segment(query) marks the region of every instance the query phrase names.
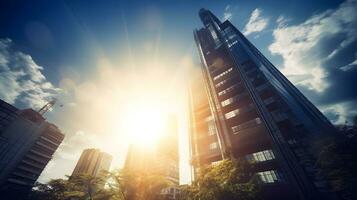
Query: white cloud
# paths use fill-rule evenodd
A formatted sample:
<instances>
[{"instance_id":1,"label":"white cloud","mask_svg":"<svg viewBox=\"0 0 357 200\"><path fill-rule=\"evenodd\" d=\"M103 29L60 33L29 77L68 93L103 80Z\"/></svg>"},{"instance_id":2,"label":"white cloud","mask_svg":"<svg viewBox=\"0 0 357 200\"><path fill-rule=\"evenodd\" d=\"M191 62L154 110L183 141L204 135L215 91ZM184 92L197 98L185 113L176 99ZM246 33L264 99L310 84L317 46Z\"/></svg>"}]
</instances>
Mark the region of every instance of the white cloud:
<instances>
[{"instance_id":1,"label":"white cloud","mask_svg":"<svg viewBox=\"0 0 357 200\"><path fill-rule=\"evenodd\" d=\"M35 63L31 56L19 51L14 50L12 40L8 39L0 39L0 98L12 104L18 101L29 107L36 109L44 105L46 101L50 99L58 93L60 89L53 86L42 73L43 68Z\"/></svg>"},{"instance_id":2,"label":"white cloud","mask_svg":"<svg viewBox=\"0 0 357 200\"><path fill-rule=\"evenodd\" d=\"M343 66L339 68L343 71L348 71L353 69L357 67L357 51L355 54L355 60L352 62L344 66Z\"/></svg>"},{"instance_id":3,"label":"white cloud","mask_svg":"<svg viewBox=\"0 0 357 200\"><path fill-rule=\"evenodd\" d=\"M323 68L323 63L334 57L339 52L352 42L356 40L357 36L356 27L357 15L355 11L357 10L356 1L346 1L340 5L336 10L329 10L311 17L301 24L290 26L279 26L275 29L273 34L275 39L274 43L270 45L269 50L274 54L281 55L284 60L284 64L282 72L289 77L299 76L300 77L307 77L303 80L300 80L298 84L300 84L311 90L322 92L329 87L329 83L325 79L328 75L327 70ZM340 34L345 36L343 41L331 52L326 56L321 56L321 49L326 49L326 47L320 47L321 43ZM278 21L283 22L282 18Z\"/></svg>"},{"instance_id":4,"label":"white cloud","mask_svg":"<svg viewBox=\"0 0 357 200\"><path fill-rule=\"evenodd\" d=\"M224 22L226 20L231 20L233 15L231 5L227 5L224 10L223 17Z\"/></svg>"},{"instance_id":5,"label":"white cloud","mask_svg":"<svg viewBox=\"0 0 357 200\"><path fill-rule=\"evenodd\" d=\"M268 18L264 18L261 16L261 12L262 12L260 9L256 8L251 14L250 18L243 31L244 35L248 35L255 32L259 32L263 30L267 27L268 23Z\"/></svg>"},{"instance_id":6,"label":"white cloud","mask_svg":"<svg viewBox=\"0 0 357 200\"><path fill-rule=\"evenodd\" d=\"M287 26L287 24L290 20L290 19L285 17L282 15L281 15L277 18L276 23L277 23L279 28L282 28Z\"/></svg>"},{"instance_id":7,"label":"white cloud","mask_svg":"<svg viewBox=\"0 0 357 200\"><path fill-rule=\"evenodd\" d=\"M348 71L356 67L357 67L357 59L355 60L349 64L342 67L340 69L344 71Z\"/></svg>"},{"instance_id":8,"label":"white cloud","mask_svg":"<svg viewBox=\"0 0 357 200\"><path fill-rule=\"evenodd\" d=\"M355 108L355 102L351 101L352 102L346 101L348 102L345 102L337 104L324 106L321 107L322 112L327 115L334 115L329 117L331 118L333 124L343 124L347 121L351 121L351 117L352 117L357 115L357 111Z\"/></svg>"}]
</instances>

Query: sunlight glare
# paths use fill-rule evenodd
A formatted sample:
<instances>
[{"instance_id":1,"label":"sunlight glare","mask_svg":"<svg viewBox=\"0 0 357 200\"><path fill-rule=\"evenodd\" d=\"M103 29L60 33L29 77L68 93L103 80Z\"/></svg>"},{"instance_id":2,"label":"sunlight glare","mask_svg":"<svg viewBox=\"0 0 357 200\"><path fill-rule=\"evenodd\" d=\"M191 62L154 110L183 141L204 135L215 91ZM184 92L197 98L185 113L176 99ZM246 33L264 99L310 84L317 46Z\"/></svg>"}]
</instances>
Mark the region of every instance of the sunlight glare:
<instances>
[{"instance_id":1,"label":"sunlight glare","mask_svg":"<svg viewBox=\"0 0 357 200\"><path fill-rule=\"evenodd\" d=\"M138 103L138 102L127 107L124 113L122 113L124 117L121 118L121 125L123 128L125 133L131 144L137 144L144 145L148 147L153 146L164 132L165 122L166 121L165 116L165 109L157 102L144 102L146 101Z\"/></svg>"}]
</instances>

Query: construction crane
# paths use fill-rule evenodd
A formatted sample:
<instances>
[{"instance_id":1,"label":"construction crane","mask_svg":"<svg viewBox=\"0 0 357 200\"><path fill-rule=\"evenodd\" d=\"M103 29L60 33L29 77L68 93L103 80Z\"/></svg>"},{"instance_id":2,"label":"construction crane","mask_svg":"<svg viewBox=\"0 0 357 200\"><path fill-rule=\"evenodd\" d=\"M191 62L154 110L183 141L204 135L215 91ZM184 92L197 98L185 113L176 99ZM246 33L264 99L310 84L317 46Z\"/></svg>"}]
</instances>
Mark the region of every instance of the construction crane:
<instances>
[{"instance_id":1,"label":"construction crane","mask_svg":"<svg viewBox=\"0 0 357 200\"><path fill-rule=\"evenodd\" d=\"M52 108L55 104L57 100L57 99L54 98L54 99L45 104L38 112L39 114L43 116L46 112L50 110L50 108Z\"/></svg>"}]
</instances>

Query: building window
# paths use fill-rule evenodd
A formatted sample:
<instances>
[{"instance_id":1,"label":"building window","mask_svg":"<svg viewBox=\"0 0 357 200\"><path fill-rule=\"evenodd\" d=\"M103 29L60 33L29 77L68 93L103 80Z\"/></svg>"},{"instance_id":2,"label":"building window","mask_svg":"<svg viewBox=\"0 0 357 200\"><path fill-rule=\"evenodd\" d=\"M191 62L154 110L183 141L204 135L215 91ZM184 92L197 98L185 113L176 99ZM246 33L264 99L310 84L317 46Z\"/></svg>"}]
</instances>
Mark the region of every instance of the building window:
<instances>
[{"instance_id":1,"label":"building window","mask_svg":"<svg viewBox=\"0 0 357 200\"><path fill-rule=\"evenodd\" d=\"M217 149L218 145L218 143L216 142L212 142L214 143L209 144L209 149L212 150Z\"/></svg>"},{"instance_id":2,"label":"building window","mask_svg":"<svg viewBox=\"0 0 357 200\"><path fill-rule=\"evenodd\" d=\"M239 109L234 110L225 114L226 119L229 119L238 115L241 113L249 112L250 111L254 109L254 108L253 104L249 104L249 105Z\"/></svg>"},{"instance_id":3,"label":"building window","mask_svg":"<svg viewBox=\"0 0 357 200\"><path fill-rule=\"evenodd\" d=\"M282 112L278 110L278 111L271 112L272 115L275 121L278 122L288 119L288 115L287 114Z\"/></svg>"},{"instance_id":4,"label":"building window","mask_svg":"<svg viewBox=\"0 0 357 200\"><path fill-rule=\"evenodd\" d=\"M260 118L258 118L260 117L256 118L252 120L246 122L236 126L233 126L232 129L233 133L236 134L240 131L246 129L254 127L257 125L262 123Z\"/></svg>"},{"instance_id":5,"label":"building window","mask_svg":"<svg viewBox=\"0 0 357 200\"><path fill-rule=\"evenodd\" d=\"M269 170L271 171L258 172L257 174L260 180L264 183L272 183L279 182L283 181L283 177L282 176L278 171L274 170Z\"/></svg>"},{"instance_id":6,"label":"building window","mask_svg":"<svg viewBox=\"0 0 357 200\"><path fill-rule=\"evenodd\" d=\"M223 101L222 100L221 104L223 107L228 105L234 102L235 102L244 96L248 94L244 92L244 93L239 94Z\"/></svg>"},{"instance_id":7,"label":"building window","mask_svg":"<svg viewBox=\"0 0 357 200\"><path fill-rule=\"evenodd\" d=\"M288 144L292 145L296 145L298 142L297 143L296 139L291 139L287 141L288 143Z\"/></svg>"},{"instance_id":8,"label":"building window","mask_svg":"<svg viewBox=\"0 0 357 200\"><path fill-rule=\"evenodd\" d=\"M250 154L246 156L246 158L249 162L253 163L255 162L259 163L257 162L262 162L275 159L275 156L272 150L264 150L266 151L262 151Z\"/></svg>"},{"instance_id":9,"label":"building window","mask_svg":"<svg viewBox=\"0 0 357 200\"><path fill-rule=\"evenodd\" d=\"M264 102L265 105L268 105L274 102L275 102L275 101L274 97L270 97L264 100Z\"/></svg>"},{"instance_id":10,"label":"building window","mask_svg":"<svg viewBox=\"0 0 357 200\"><path fill-rule=\"evenodd\" d=\"M213 80L216 80L224 76L233 70L233 68L228 68L230 69L226 70L213 78Z\"/></svg>"},{"instance_id":11,"label":"building window","mask_svg":"<svg viewBox=\"0 0 357 200\"><path fill-rule=\"evenodd\" d=\"M226 80L223 80L220 82L216 84L216 86L217 88L223 85L227 82L228 82L228 79L224 79Z\"/></svg>"},{"instance_id":12,"label":"building window","mask_svg":"<svg viewBox=\"0 0 357 200\"><path fill-rule=\"evenodd\" d=\"M229 119L236 116L240 113L240 109L235 109L237 110L234 110L225 114L225 118L228 119Z\"/></svg>"},{"instance_id":13,"label":"building window","mask_svg":"<svg viewBox=\"0 0 357 200\"><path fill-rule=\"evenodd\" d=\"M208 135L211 136L216 134L215 125L214 123L209 123L208 126Z\"/></svg>"},{"instance_id":14,"label":"building window","mask_svg":"<svg viewBox=\"0 0 357 200\"><path fill-rule=\"evenodd\" d=\"M238 42L239 41L235 40L227 45L229 46L227 47L231 47L238 43Z\"/></svg>"},{"instance_id":15,"label":"building window","mask_svg":"<svg viewBox=\"0 0 357 200\"><path fill-rule=\"evenodd\" d=\"M223 32L224 35L228 37L229 40L231 40L237 36L235 32L232 28L233 27L228 26L230 27L225 28Z\"/></svg>"},{"instance_id":16,"label":"building window","mask_svg":"<svg viewBox=\"0 0 357 200\"><path fill-rule=\"evenodd\" d=\"M267 88L269 88L270 85L267 83L261 85L257 87L256 86L256 90L259 92Z\"/></svg>"},{"instance_id":17,"label":"building window","mask_svg":"<svg viewBox=\"0 0 357 200\"><path fill-rule=\"evenodd\" d=\"M219 96L223 95L235 89L235 87L236 89L239 83L238 83L236 84L235 84L218 93Z\"/></svg>"},{"instance_id":18,"label":"building window","mask_svg":"<svg viewBox=\"0 0 357 200\"><path fill-rule=\"evenodd\" d=\"M232 103L234 99L233 98L229 98L229 99L222 101L221 104L223 107L228 105Z\"/></svg>"}]
</instances>

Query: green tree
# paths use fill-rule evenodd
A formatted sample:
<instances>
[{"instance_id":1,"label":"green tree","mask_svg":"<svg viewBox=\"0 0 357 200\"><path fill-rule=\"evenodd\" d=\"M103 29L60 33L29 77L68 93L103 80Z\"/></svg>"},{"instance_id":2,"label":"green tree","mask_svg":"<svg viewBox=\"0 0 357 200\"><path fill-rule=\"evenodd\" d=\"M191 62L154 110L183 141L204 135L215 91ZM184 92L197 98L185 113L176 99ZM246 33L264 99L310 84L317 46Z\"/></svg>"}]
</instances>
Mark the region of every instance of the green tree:
<instances>
[{"instance_id":1,"label":"green tree","mask_svg":"<svg viewBox=\"0 0 357 200\"><path fill-rule=\"evenodd\" d=\"M50 181L46 184L36 183L35 186L29 196L29 199L34 200L109 200L112 196L111 192L103 188L105 181L105 177L101 176L97 177L93 177L88 175L78 175L74 176L70 176L67 180L63 179L55 179Z\"/></svg>"},{"instance_id":2,"label":"green tree","mask_svg":"<svg viewBox=\"0 0 357 200\"><path fill-rule=\"evenodd\" d=\"M254 183L252 178L251 167L248 163L242 160L228 160L228 159L220 162L218 165L205 167L206 168L201 169L200 174L196 180L189 186L182 186L181 191L180 199L195 200L218 200L223 199L227 200L232 199L249 200L258 199L259 195L259 187Z\"/></svg>"},{"instance_id":3,"label":"green tree","mask_svg":"<svg viewBox=\"0 0 357 200\"><path fill-rule=\"evenodd\" d=\"M317 159L316 164L319 170L318 172L321 176L325 177L328 182L330 186L332 191L338 193L342 199L357 199L357 156L357 145L356 140L345 138L342 133L341 135L330 135L332 136L317 139L312 146L312 150L315 155Z\"/></svg>"},{"instance_id":4,"label":"green tree","mask_svg":"<svg viewBox=\"0 0 357 200\"><path fill-rule=\"evenodd\" d=\"M104 173L103 175L96 177L91 176L87 175L79 175L70 177L69 180L70 186L71 186L69 191L65 194L73 199L80 199L97 200L95 199L102 200L109 199L113 195L105 189L104 188L105 182L106 184L107 177Z\"/></svg>"},{"instance_id":5,"label":"green tree","mask_svg":"<svg viewBox=\"0 0 357 200\"><path fill-rule=\"evenodd\" d=\"M61 179L55 179L50 181L46 184L38 183L36 183L31 193L30 194L29 199L34 200L63 200L68 199L68 198L65 193L70 188L69 183L67 180Z\"/></svg>"},{"instance_id":6,"label":"green tree","mask_svg":"<svg viewBox=\"0 0 357 200\"><path fill-rule=\"evenodd\" d=\"M35 200L158 200L162 198L161 191L168 186L168 182L161 176L155 173L143 172L137 172L125 170L109 172L102 173L102 175L98 177L94 177L86 175L78 175L69 177L67 180L61 179L55 179L50 181L46 184L36 183L28 199Z\"/></svg>"},{"instance_id":7,"label":"green tree","mask_svg":"<svg viewBox=\"0 0 357 200\"><path fill-rule=\"evenodd\" d=\"M159 174L141 171L122 170L120 171L116 171L109 173L110 178L108 182L108 187L109 185L110 190L113 194L114 199L127 200L158 200L162 198L161 192L164 188L168 186L169 184L166 179Z\"/></svg>"}]
</instances>

